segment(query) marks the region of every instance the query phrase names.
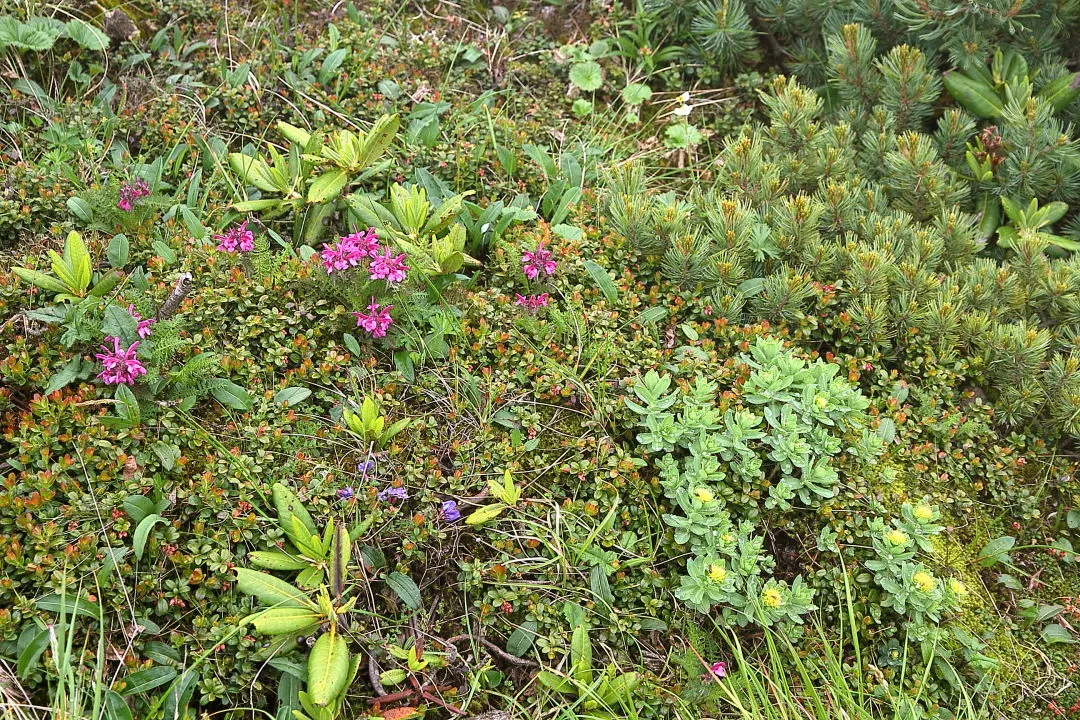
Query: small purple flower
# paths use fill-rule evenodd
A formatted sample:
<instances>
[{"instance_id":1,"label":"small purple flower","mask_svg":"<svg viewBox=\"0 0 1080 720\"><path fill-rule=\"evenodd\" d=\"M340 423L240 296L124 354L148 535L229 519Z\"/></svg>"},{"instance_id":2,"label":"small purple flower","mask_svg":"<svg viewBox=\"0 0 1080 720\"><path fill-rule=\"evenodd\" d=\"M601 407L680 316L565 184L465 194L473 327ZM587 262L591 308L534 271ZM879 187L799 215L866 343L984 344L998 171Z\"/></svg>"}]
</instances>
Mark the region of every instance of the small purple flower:
<instances>
[{"instance_id":1,"label":"small purple flower","mask_svg":"<svg viewBox=\"0 0 1080 720\"><path fill-rule=\"evenodd\" d=\"M337 495L340 500L348 500L354 498L354 489L351 487L345 487L338 490Z\"/></svg>"},{"instance_id":2,"label":"small purple flower","mask_svg":"<svg viewBox=\"0 0 1080 720\"><path fill-rule=\"evenodd\" d=\"M544 241L541 240L534 251L525 251L522 255L523 270L528 279L535 280L542 272L549 276L553 275L557 267L551 252L544 247Z\"/></svg>"},{"instance_id":3,"label":"small purple flower","mask_svg":"<svg viewBox=\"0 0 1080 720\"><path fill-rule=\"evenodd\" d=\"M354 311L352 314L357 317L357 327L361 327L374 338L384 337L393 321L389 311L395 306L391 305L381 306L373 296L371 302L367 308L367 313Z\"/></svg>"},{"instance_id":4,"label":"small purple flower","mask_svg":"<svg viewBox=\"0 0 1080 720\"><path fill-rule=\"evenodd\" d=\"M710 671L711 675L718 678L722 678L726 677L727 671L725 662L714 662L710 667Z\"/></svg>"},{"instance_id":5,"label":"small purple flower","mask_svg":"<svg viewBox=\"0 0 1080 720\"><path fill-rule=\"evenodd\" d=\"M455 522L460 519L461 515L460 511L455 500L446 500L441 503L440 513L442 517L446 522L451 523Z\"/></svg>"},{"instance_id":6,"label":"small purple flower","mask_svg":"<svg viewBox=\"0 0 1080 720\"><path fill-rule=\"evenodd\" d=\"M405 280L409 268L404 261L406 257L404 253L394 256L388 247L382 255L372 254L369 271L372 280L383 279L390 284L396 284Z\"/></svg>"},{"instance_id":7,"label":"small purple flower","mask_svg":"<svg viewBox=\"0 0 1080 720\"><path fill-rule=\"evenodd\" d=\"M247 222L245 221L239 225L228 229L222 234L215 235L213 239L218 241L217 250L228 253L249 252L253 250L254 246L254 237L253 232L247 229Z\"/></svg>"},{"instance_id":8,"label":"small purple flower","mask_svg":"<svg viewBox=\"0 0 1080 720\"><path fill-rule=\"evenodd\" d=\"M528 310L534 312L540 308L547 306L550 298L548 293L537 294L525 296L516 293L516 298L515 305L524 307Z\"/></svg>"},{"instance_id":9,"label":"small purple flower","mask_svg":"<svg viewBox=\"0 0 1080 720\"><path fill-rule=\"evenodd\" d=\"M357 467L357 471L361 473L365 476L375 468L375 462L372 460L366 460L358 463Z\"/></svg>"},{"instance_id":10,"label":"small purple flower","mask_svg":"<svg viewBox=\"0 0 1080 720\"><path fill-rule=\"evenodd\" d=\"M151 325L156 321L152 318L144 319L135 309L133 304L129 304L129 313L137 322L137 333L140 338L144 339L152 333Z\"/></svg>"},{"instance_id":11,"label":"small purple flower","mask_svg":"<svg viewBox=\"0 0 1080 720\"><path fill-rule=\"evenodd\" d=\"M132 182L121 187L119 193L119 200L116 206L126 212L130 212L134 208L136 200L150 195L150 190L148 185L145 180L138 178Z\"/></svg>"},{"instance_id":12,"label":"small purple flower","mask_svg":"<svg viewBox=\"0 0 1080 720\"><path fill-rule=\"evenodd\" d=\"M382 502L392 499L403 500L408 498L407 490L403 487L387 487L377 493L377 499Z\"/></svg>"},{"instance_id":13,"label":"small purple flower","mask_svg":"<svg viewBox=\"0 0 1080 720\"><path fill-rule=\"evenodd\" d=\"M97 377L107 384L114 385L122 384L127 385L133 384L139 376L147 375L147 371L137 356L137 349L140 343L137 341L133 343L125 350L121 349L119 337L107 337L106 342L111 340L113 344L112 350L106 345L99 346L104 353L99 353L94 356L102 363L103 370Z\"/></svg>"}]
</instances>

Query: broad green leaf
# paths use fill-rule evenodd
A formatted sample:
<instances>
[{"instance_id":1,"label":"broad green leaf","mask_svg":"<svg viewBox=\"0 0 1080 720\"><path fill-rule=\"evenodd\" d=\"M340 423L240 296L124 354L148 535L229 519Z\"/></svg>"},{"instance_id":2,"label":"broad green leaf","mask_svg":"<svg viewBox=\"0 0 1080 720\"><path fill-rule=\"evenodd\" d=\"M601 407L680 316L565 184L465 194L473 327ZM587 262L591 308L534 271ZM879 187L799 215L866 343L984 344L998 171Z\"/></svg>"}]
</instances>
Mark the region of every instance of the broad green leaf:
<instances>
[{"instance_id":1,"label":"broad green leaf","mask_svg":"<svg viewBox=\"0 0 1080 720\"><path fill-rule=\"evenodd\" d=\"M107 247L106 254L107 259L112 267L117 268L125 267L128 262L130 251L130 243L126 235L122 234L117 234L112 237Z\"/></svg>"},{"instance_id":2,"label":"broad green leaf","mask_svg":"<svg viewBox=\"0 0 1080 720\"><path fill-rule=\"evenodd\" d=\"M508 639L506 647L507 652L517 657L521 657L525 655L532 646L536 636L537 623L533 620L525 620L521 626L515 629Z\"/></svg>"},{"instance_id":3,"label":"broad green leaf","mask_svg":"<svg viewBox=\"0 0 1080 720\"><path fill-rule=\"evenodd\" d=\"M116 337L120 339L123 348L127 348L131 344L139 340L138 333L138 322L127 308L116 305L109 305L105 310L101 330L107 336Z\"/></svg>"},{"instance_id":4,"label":"broad green leaf","mask_svg":"<svg viewBox=\"0 0 1080 720\"><path fill-rule=\"evenodd\" d=\"M77 378L82 368L82 358L78 357L71 360L67 363L51 377L48 385L44 390L44 394L48 395L68 385Z\"/></svg>"},{"instance_id":5,"label":"broad green leaf","mask_svg":"<svg viewBox=\"0 0 1080 720\"><path fill-rule=\"evenodd\" d=\"M630 702L634 691L640 684L640 677L638 673L624 673L613 678L607 686L605 692L601 694L601 700L610 705L617 706L621 704L626 704Z\"/></svg>"},{"instance_id":6,"label":"broad green leaf","mask_svg":"<svg viewBox=\"0 0 1080 720\"><path fill-rule=\"evenodd\" d=\"M585 261L586 270L597 285L608 302L613 304L617 302L618 298L618 290L607 271L599 265L591 261Z\"/></svg>"},{"instance_id":7,"label":"broad green leaf","mask_svg":"<svg viewBox=\"0 0 1080 720\"><path fill-rule=\"evenodd\" d=\"M69 198L66 202L67 207L76 217L84 222L88 223L93 220L93 213L91 205L85 200L78 197L74 196Z\"/></svg>"},{"instance_id":8,"label":"broad green leaf","mask_svg":"<svg viewBox=\"0 0 1080 720\"><path fill-rule=\"evenodd\" d=\"M312 517L293 491L282 483L275 483L272 488L272 497L281 527L292 539L293 535L293 526L292 521L293 517L297 518L309 537L316 532L316 526Z\"/></svg>"},{"instance_id":9,"label":"broad green leaf","mask_svg":"<svg viewBox=\"0 0 1080 720\"><path fill-rule=\"evenodd\" d=\"M232 207L238 211L243 212L256 212L275 207L281 205L281 201L277 199L258 199L256 200L251 200L234 203Z\"/></svg>"},{"instance_id":10,"label":"broad green leaf","mask_svg":"<svg viewBox=\"0 0 1080 720\"><path fill-rule=\"evenodd\" d=\"M49 644L50 637L50 633L49 629L41 629L19 655L16 665L16 672L18 677L22 679L26 678L29 671L35 668L40 657Z\"/></svg>"},{"instance_id":11,"label":"broad green leaf","mask_svg":"<svg viewBox=\"0 0 1080 720\"><path fill-rule=\"evenodd\" d=\"M126 696L144 694L173 680L178 674L176 670L170 667L160 666L137 671L128 676L125 680L125 686L122 694Z\"/></svg>"},{"instance_id":12,"label":"broad green leaf","mask_svg":"<svg viewBox=\"0 0 1080 720\"><path fill-rule=\"evenodd\" d=\"M287 403L291 406L295 406L301 403L311 395L311 390L303 387L286 387L276 393L273 400L277 404L283 404Z\"/></svg>"},{"instance_id":13,"label":"broad green leaf","mask_svg":"<svg viewBox=\"0 0 1080 720\"><path fill-rule=\"evenodd\" d=\"M107 720L133 720L132 712L120 694L110 689L105 691L104 702Z\"/></svg>"},{"instance_id":14,"label":"broad green leaf","mask_svg":"<svg viewBox=\"0 0 1080 720\"><path fill-rule=\"evenodd\" d=\"M230 153L228 157L229 165L242 181L264 191L279 192L284 190L274 183L269 166L262 160L238 153Z\"/></svg>"},{"instance_id":15,"label":"broad green leaf","mask_svg":"<svg viewBox=\"0 0 1080 720\"><path fill-rule=\"evenodd\" d=\"M958 71L954 71L944 74L943 82L946 89L954 99L970 112L980 118L996 118L1003 112L1003 103L1000 97L993 88L980 81Z\"/></svg>"},{"instance_id":16,"label":"broad green leaf","mask_svg":"<svg viewBox=\"0 0 1080 720\"><path fill-rule=\"evenodd\" d=\"M280 133L288 140L292 143L298 145L302 148L306 147L311 138L311 134L307 131L283 121L278 121L277 126Z\"/></svg>"},{"instance_id":17,"label":"broad green leaf","mask_svg":"<svg viewBox=\"0 0 1080 720\"><path fill-rule=\"evenodd\" d=\"M471 525L478 525L496 519L507 507L505 504L497 503L480 507L466 518L466 524Z\"/></svg>"},{"instance_id":18,"label":"broad green leaf","mask_svg":"<svg viewBox=\"0 0 1080 720\"><path fill-rule=\"evenodd\" d=\"M420 589L412 579L402 573L396 571L389 574L386 579L387 583L407 607L413 610L419 610L422 603Z\"/></svg>"},{"instance_id":19,"label":"broad green leaf","mask_svg":"<svg viewBox=\"0 0 1080 720\"><path fill-rule=\"evenodd\" d=\"M65 26L65 34L76 43L87 49L99 52L106 50L109 46L109 38L103 31L83 20L75 18L67 22Z\"/></svg>"},{"instance_id":20,"label":"broad green leaf","mask_svg":"<svg viewBox=\"0 0 1080 720\"><path fill-rule=\"evenodd\" d=\"M200 676L194 669L188 669L168 687L163 717L168 719L188 717L187 708L198 684Z\"/></svg>"},{"instance_id":21,"label":"broad green leaf","mask_svg":"<svg viewBox=\"0 0 1080 720\"><path fill-rule=\"evenodd\" d=\"M99 605L74 596L63 596L54 593L41 597L35 601L35 606L39 609L56 613L63 613L68 616L77 615L95 619L99 619L101 610Z\"/></svg>"},{"instance_id":22,"label":"broad green leaf","mask_svg":"<svg viewBox=\"0 0 1080 720\"><path fill-rule=\"evenodd\" d=\"M992 540L983 547L978 556L978 563L984 567L989 567L1001 562L1010 562L1008 551L1014 547L1016 542L1015 538L1010 536L1004 536Z\"/></svg>"},{"instance_id":23,"label":"broad green leaf","mask_svg":"<svg viewBox=\"0 0 1080 720\"><path fill-rule=\"evenodd\" d=\"M284 570L293 571L306 569L312 564L308 561L293 557L285 553L278 551L252 551L248 556L249 560L254 566L270 570Z\"/></svg>"},{"instance_id":24,"label":"broad green leaf","mask_svg":"<svg viewBox=\"0 0 1080 720\"><path fill-rule=\"evenodd\" d=\"M391 143L399 127L399 118L397 114L381 116L376 122L371 130L365 136L361 150L356 162L359 168L364 168L370 165L384 153Z\"/></svg>"},{"instance_id":25,"label":"broad green leaf","mask_svg":"<svg viewBox=\"0 0 1080 720\"><path fill-rule=\"evenodd\" d=\"M337 197L345 186L348 179L348 171L341 169L334 169L318 175L309 188L307 195L307 202L313 204L326 202Z\"/></svg>"},{"instance_id":26,"label":"broad green leaf","mask_svg":"<svg viewBox=\"0 0 1080 720\"><path fill-rule=\"evenodd\" d=\"M556 692L567 694L573 694L575 690L573 682L568 678L543 669L537 674L537 678L542 685Z\"/></svg>"},{"instance_id":27,"label":"broad green leaf","mask_svg":"<svg viewBox=\"0 0 1080 720\"><path fill-rule=\"evenodd\" d=\"M165 518L157 514L151 514L140 521L135 531L133 538L133 548L137 559L141 559L145 549L149 534L152 529L157 523L165 521Z\"/></svg>"},{"instance_id":28,"label":"broad green leaf","mask_svg":"<svg viewBox=\"0 0 1080 720\"><path fill-rule=\"evenodd\" d=\"M39 288L55 293L69 293L69 287L56 278L41 272L21 267L15 267L11 269L16 275L25 281Z\"/></svg>"},{"instance_id":29,"label":"broad green leaf","mask_svg":"<svg viewBox=\"0 0 1080 720\"><path fill-rule=\"evenodd\" d=\"M639 105L651 99L653 92L649 86L639 83L631 83L624 88L622 92L623 101L627 104L633 106Z\"/></svg>"},{"instance_id":30,"label":"broad green leaf","mask_svg":"<svg viewBox=\"0 0 1080 720\"><path fill-rule=\"evenodd\" d=\"M308 608L294 607L278 607L265 610L249 618L249 619L259 633L270 635L279 635L289 633L294 633L324 621L326 616L321 613Z\"/></svg>"},{"instance_id":31,"label":"broad green leaf","mask_svg":"<svg viewBox=\"0 0 1080 720\"><path fill-rule=\"evenodd\" d=\"M80 294L88 288L92 279L92 264L90 256L85 244L80 234L74 230L68 234L65 244L63 257L65 264L72 275L72 288L79 291L75 294Z\"/></svg>"},{"instance_id":32,"label":"broad green leaf","mask_svg":"<svg viewBox=\"0 0 1080 720\"><path fill-rule=\"evenodd\" d=\"M584 231L580 228L575 226L564 224L558 224L551 227L552 232L569 241L577 241L584 235Z\"/></svg>"},{"instance_id":33,"label":"broad green leaf","mask_svg":"<svg viewBox=\"0 0 1080 720\"><path fill-rule=\"evenodd\" d=\"M214 397L224 405L239 410L250 410L253 404L253 400L246 390L240 386L227 380L223 380L221 384L213 388L211 392Z\"/></svg>"},{"instance_id":34,"label":"broad green leaf","mask_svg":"<svg viewBox=\"0 0 1080 720\"><path fill-rule=\"evenodd\" d=\"M569 77L572 84L579 89L585 92L591 92L600 88L603 84L603 71L600 65L596 61L589 60L584 62L576 63L570 70Z\"/></svg>"},{"instance_id":35,"label":"broad green leaf","mask_svg":"<svg viewBox=\"0 0 1080 720\"><path fill-rule=\"evenodd\" d=\"M1041 640L1048 645L1061 644L1074 644L1078 642L1077 637L1060 624L1055 623L1045 626L1040 634Z\"/></svg>"},{"instance_id":36,"label":"broad green leaf","mask_svg":"<svg viewBox=\"0 0 1080 720\"><path fill-rule=\"evenodd\" d=\"M292 585L269 574L244 568L236 568L237 578L237 588L242 592L253 595L266 605L271 606L286 605L296 607L306 607L317 611L317 606L300 590Z\"/></svg>"},{"instance_id":37,"label":"broad green leaf","mask_svg":"<svg viewBox=\"0 0 1080 720\"><path fill-rule=\"evenodd\" d=\"M148 497L140 495L130 495L124 499L123 503L125 510L136 524L136 525L148 516L157 512L157 504Z\"/></svg>"},{"instance_id":38,"label":"broad green leaf","mask_svg":"<svg viewBox=\"0 0 1080 720\"><path fill-rule=\"evenodd\" d=\"M591 684L593 678L592 661L592 649L587 630L584 626L577 626L573 631L571 640L570 663L570 675L575 681L587 685Z\"/></svg>"},{"instance_id":39,"label":"broad green leaf","mask_svg":"<svg viewBox=\"0 0 1080 720\"><path fill-rule=\"evenodd\" d=\"M308 676L307 691L312 702L318 707L326 707L336 700L344 691L348 683L348 675L350 663L350 654L345 640L337 634L333 626L329 632L323 634L316 641L308 657Z\"/></svg>"}]
</instances>

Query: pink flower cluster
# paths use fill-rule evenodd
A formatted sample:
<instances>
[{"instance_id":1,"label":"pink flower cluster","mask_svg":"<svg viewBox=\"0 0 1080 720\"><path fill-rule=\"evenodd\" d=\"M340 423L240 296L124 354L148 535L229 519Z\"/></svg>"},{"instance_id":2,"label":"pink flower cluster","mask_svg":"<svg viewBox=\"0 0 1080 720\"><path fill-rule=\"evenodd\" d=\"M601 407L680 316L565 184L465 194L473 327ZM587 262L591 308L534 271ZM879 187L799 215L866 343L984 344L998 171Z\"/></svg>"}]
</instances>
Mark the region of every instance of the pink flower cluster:
<instances>
[{"instance_id":1,"label":"pink flower cluster","mask_svg":"<svg viewBox=\"0 0 1080 720\"><path fill-rule=\"evenodd\" d=\"M150 195L150 190L148 185L145 180L140 178L130 183L122 186L119 191L119 200L116 206L126 212L130 212L134 207L137 200Z\"/></svg>"},{"instance_id":2,"label":"pink flower cluster","mask_svg":"<svg viewBox=\"0 0 1080 720\"><path fill-rule=\"evenodd\" d=\"M111 349L106 345L99 346L103 352L94 355L102 364L103 370L97 377L107 384L114 385L124 384L129 385L133 384L137 378L147 373L146 369L137 357L137 349L140 343L139 341L134 342L125 350L121 349L120 339L116 337L107 337L106 342L111 340L113 345Z\"/></svg>"},{"instance_id":3,"label":"pink flower cluster","mask_svg":"<svg viewBox=\"0 0 1080 720\"><path fill-rule=\"evenodd\" d=\"M548 293L544 293L525 296L516 293L516 300L515 305L522 306L531 311L535 311L542 307L547 307L550 297Z\"/></svg>"},{"instance_id":4,"label":"pink flower cluster","mask_svg":"<svg viewBox=\"0 0 1080 720\"><path fill-rule=\"evenodd\" d=\"M368 271L372 280L384 280L392 286L405 281L409 269L404 253L395 255L390 248L383 249L379 246L376 228L369 228L364 232L341 237L337 243L327 243L320 254L326 272L330 274L358 266L365 257L369 259Z\"/></svg>"},{"instance_id":5,"label":"pink flower cluster","mask_svg":"<svg viewBox=\"0 0 1080 720\"><path fill-rule=\"evenodd\" d=\"M152 318L144 319L135 309L133 304L129 304L128 310L132 317L138 322L137 333L140 338L144 339L152 333L151 325L156 321Z\"/></svg>"},{"instance_id":6,"label":"pink flower cluster","mask_svg":"<svg viewBox=\"0 0 1080 720\"><path fill-rule=\"evenodd\" d=\"M369 228L364 232L359 232L339 238L338 243L326 243L320 254L325 269L328 274L359 265L362 259L374 256L378 250L378 237L375 228Z\"/></svg>"},{"instance_id":7,"label":"pink flower cluster","mask_svg":"<svg viewBox=\"0 0 1080 720\"><path fill-rule=\"evenodd\" d=\"M409 268L405 263L405 257L404 253L394 256L389 248L381 255L372 255L369 271L372 280L383 279L390 284L396 284L404 281Z\"/></svg>"},{"instance_id":8,"label":"pink flower cluster","mask_svg":"<svg viewBox=\"0 0 1080 720\"><path fill-rule=\"evenodd\" d=\"M544 247L544 241L541 240L534 251L525 251L522 256L523 269L525 274L529 280L536 280L540 273L542 272L549 276L553 275L557 267L551 252Z\"/></svg>"},{"instance_id":9,"label":"pink flower cluster","mask_svg":"<svg viewBox=\"0 0 1080 720\"><path fill-rule=\"evenodd\" d=\"M213 239L218 241L217 250L228 253L249 252L253 250L254 246L254 236L253 232L247 229L247 222L245 221L239 225L231 227L222 234L215 235Z\"/></svg>"},{"instance_id":10,"label":"pink flower cluster","mask_svg":"<svg viewBox=\"0 0 1080 720\"><path fill-rule=\"evenodd\" d=\"M374 338L384 337L388 329L393 322L389 312L394 305L380 306L372 296L371 302L367 308L367 312L353 312L357 319L357 327L361 327Z\"/></svg>"}]
</instances>

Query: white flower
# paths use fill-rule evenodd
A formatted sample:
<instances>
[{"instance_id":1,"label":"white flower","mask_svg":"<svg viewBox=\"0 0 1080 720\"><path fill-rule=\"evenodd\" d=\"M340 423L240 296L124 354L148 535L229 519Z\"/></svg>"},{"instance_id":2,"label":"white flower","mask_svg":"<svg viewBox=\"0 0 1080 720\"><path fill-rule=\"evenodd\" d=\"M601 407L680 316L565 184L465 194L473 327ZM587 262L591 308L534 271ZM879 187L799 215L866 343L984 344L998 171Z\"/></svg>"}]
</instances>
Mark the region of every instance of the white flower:
<instances>
[{"instance_id":1,"label":"white flower","mask_svg":"<svg viewBox=\"0 0 1080 720\"><path fill-rule=\"evenodd\" d=\"M689 103L690 97L691 97L689 92L684 92L679 96L678 100L685 105Z\"/></svg>"},{"instance_id":2,"label":"white flower","mask_svg":"<svg viewBox=\"0 0 1080 720\"><path fill-rule=\"evenodd\" d=\"M685 104L677 108L673 111L673 114L680 117L687 117L691 112L694 107L688 104Z\"/></svg>"}]
</instances>

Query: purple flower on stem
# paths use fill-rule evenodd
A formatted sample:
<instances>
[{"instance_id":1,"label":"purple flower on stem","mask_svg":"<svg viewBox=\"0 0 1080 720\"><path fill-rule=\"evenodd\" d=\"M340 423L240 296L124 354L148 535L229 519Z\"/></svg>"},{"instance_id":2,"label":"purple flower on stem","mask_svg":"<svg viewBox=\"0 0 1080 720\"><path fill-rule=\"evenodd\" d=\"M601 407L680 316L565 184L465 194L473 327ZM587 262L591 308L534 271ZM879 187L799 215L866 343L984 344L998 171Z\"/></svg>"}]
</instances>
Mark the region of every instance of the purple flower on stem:
<instances>
[{"instance_id":1,"label":"purple flower on stem","mask_svg":"<svg viewBox=\"0 0 1080 720\"><path fill-rule=\"evenodd\" d=\"M217 250L228 253L249 252L253 250L254 246L254 237L253 232L247 229L246 221L227 230L222 234L215 235L213 239L218 241Z\"/></svg>"},{"instance_id":2,"label":"purple flower on stem","mask_svg":"<svg viewBox=\"0 0 1080 720\"><path fill-rule=\"evenodd\" d=\"M137 322L137 333L140 338L144 339L152 333L151 325L156 321L152 318L144 319L135 309L133 304L129 304L128 310L131 315Z\"/></svg>"},{"instance_id":3,"label":"purple flower on stem","mask_svg":"<svg viewBox=\"0 0 1080 720\"><path fill-rule=\"evenodd\" d=\"M515 305L522 306L531 311L535 311L542 307L547 307L550 297L548 293L537 294L525 296L516 293L516 300Z\"/></svg>"},{"instance_id":4,"label":"purple flower on stem","mask_svg":"<svg viewBox=\"0 0 1080 720\"><path fill-rule=\"evenodd\" d=\"M103 370L97 377L107 384L114 385L122 384L127 385L133 384L139 376L145 375L147 371L137 357L137 350L140 341L133 342L126 350L121 349L119 337L107 337L106 342L111 340L113 345L111 349L106 345L100 345L103 352L94 355L102 364Z\"/></svg>"},{"instance_id":5,"label":"purple flower on stem","mask_svg":"<svg viewBox=\"0 0 1080 720\"><path fill-rule=\"evenodd\" d=\"M403 500L408 498L407 490L403 487L387 487L377 493L377 499L382 502L392 499Z\"/></svg>"},{"instance_id":6,"label":"purple flower on stem","mask_svg":"<svg viewBox=\"0 0 1080 720\"><path fill-rule=\"evenodd\" d=\"M372 254L369 271L371 280L384 279L391 284L396 284L405 280L409 268L405 262L406 257L404 253L394 256L388 247L382 255Z\"/></svg>"},{"instance_id":7,"label":"purple flower on stem","mask_svg":"<svg viewBox=\"0 0 1080 720\"><path fill-rule=\"evenodd\" d=\"M544 241L541 240L534 251L525 251L522 256L523 270L528 279L535 280L542 272L549 276L553 275L557 267L551 252L544 247Z\"/></svg>"},{"instance_id":8,"label":"purple flower on stem","mask_svg":"<svg viewBox=\"0 0 1080 720\"><path fill-rule=\"evenodd\" d=\"M359 462L357 466L357 471L361 473L365 476L371 471L375 468L375 463L372 459Z\"/></svg>"},{"instance_id":9,"label":"purple flower on stem","mask_svg":"<svg viewBox=\"0 0 1080 720\"><path fill-rule=\"evenodd\" d=\"M340 500L348 500L354 497L354 489L351 487L345 487L338 490L337 495Z\"/></svg>"},{"instance_id":10,"label":"purple flower on stem","mask_svg":"<svg viewBox=\"0 0 1080 720\"><path fill-rule=\"evenodd\" d=\"M116 206L126 212L130 212L134 208L136 200L150 195L150 190L148 185L145 180L138 178L130 183L122 186L119 191L119 200Z\"/></svg>"},{"instance_id":11,"label":"purple flower on stem","mask_svg":"<svg viewBox=\"0 0 1080 720\"><path fill-rule=\"evenodd\" d=\"M441 516L446 522L451 523L455 522L460 519L461 515L460 511L455 500L446 500L441 503L440 512Z\"/></svg>"},{"instance_id":12,"label":"purple flower on stem","mask_svg":"<svg viewBox=\"0 0 1080 720\"><path fill-rule=\"evenodd\" d=\"M393 305L380 306L372 296L372 300L367 309L368 313L358 312L353 312L357 319L357 327L361 327L374 338L384 337L388 328L393 323L389 312Z\"/></svg>"},{"instance_id":13,"label":"purple flower on stem","mask_svg":"<svg viewBox=\"0 0 1080 720\"><path fill-rule=\"evenodd\" d=\"M725 678L727 673L726 666L726 662L714 662L710 667L710 674L717 678Z\"/></svg>"}]
</instances>

